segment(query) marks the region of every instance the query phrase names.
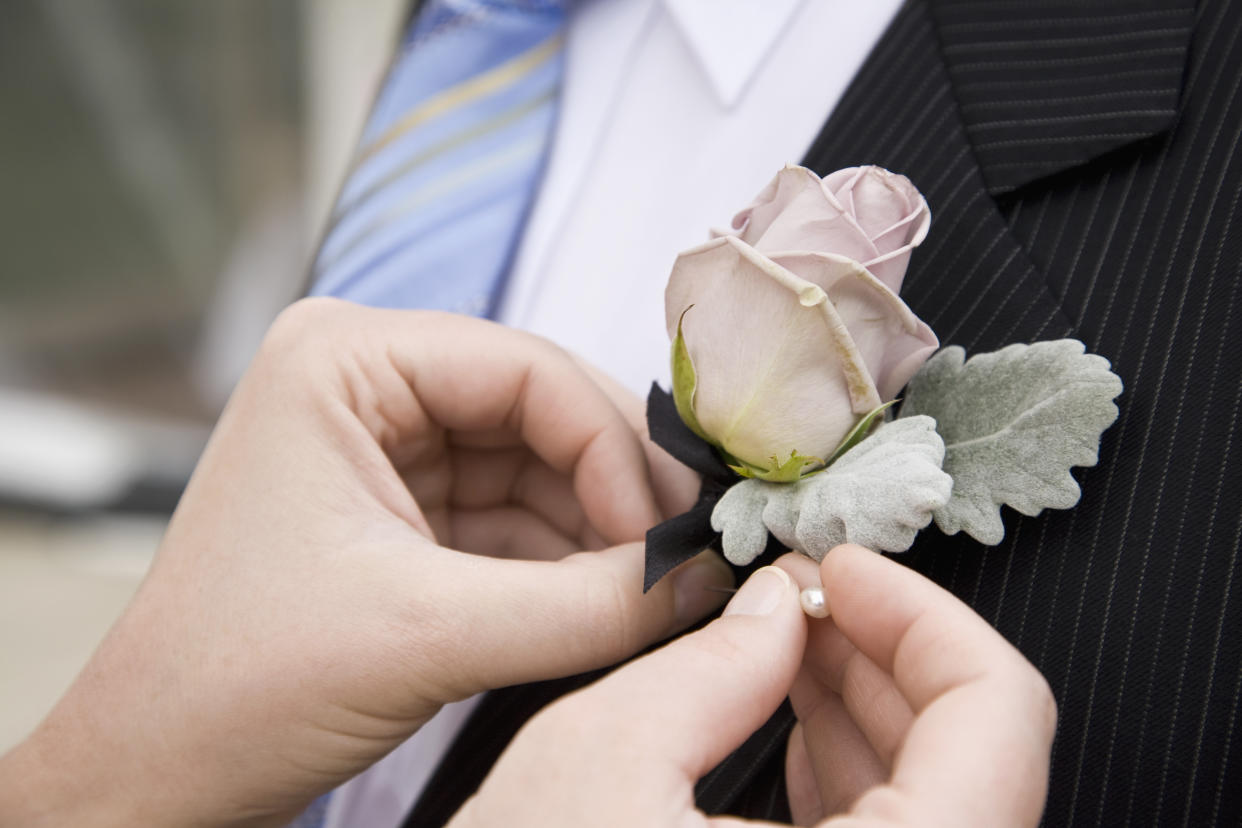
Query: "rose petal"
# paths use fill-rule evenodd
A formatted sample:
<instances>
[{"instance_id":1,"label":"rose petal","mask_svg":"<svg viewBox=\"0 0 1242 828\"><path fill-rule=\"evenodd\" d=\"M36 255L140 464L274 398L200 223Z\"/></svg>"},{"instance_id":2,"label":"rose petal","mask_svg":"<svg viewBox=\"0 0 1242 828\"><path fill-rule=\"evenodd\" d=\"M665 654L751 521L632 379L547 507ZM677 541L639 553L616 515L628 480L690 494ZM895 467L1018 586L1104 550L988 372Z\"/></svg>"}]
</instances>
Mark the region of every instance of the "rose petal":
<instances>
[{"instance_id":1,"label":"rose petal","mask_svg":"<svg viewBox=\"0 0 1242 828\"><path fill-rule=\"evenodd\" d=\"M806 168L787 164L764 188L747 207L737 213L732 220L732 227L742 235L748 244L753 244L753 240L762 234L778 211L765 212L763 219L754 219L753 215L755 211L777 202L784 204L782 193L788 194L813 185L818 178L813 172Z\"/></svg>"},{"instance_id":2,"label":"rose petal","mask_svg":"<svg viewBox=\"0 0 1242 828\"><path fill-rule=\"evenodd\" d=\"M877 240L892 228L910 217L922 203L922 197L907 178L876 166L869 166L835 172L824 180L824 188L834 194L839 202L852 214L871 240ZM881 252L886 252L909 241L904 235L897 242L881 248Z\"/></svg>"},{"instance_id":3,"label":"rose petal","mask_svg":"<svg viewBox=\"0 0 1242 828\"><path fill-rule=\"evenodd\" d=\"M806 289L807 284L762 256L736 237L723 237L679 256L666 290L666 315L673 330L683 309L695 305L682 321L682 332L698 377L694 406L701 427L739 459L767 468L773 455L786 460L791 452L827 457L857 419L846 367L855 365L865 377L871 401L879 400L861 357L848 335L831 329L826 314L836 312ZM800 290L809 304L797 299Z\"/></svg>"},{"instance_id":4,"label":"rose petal","mask_svg":"<svg viewBox=\"0 0 1242 828\"><path fill-rule=\"evenodd\" d=\"M895 292L899 292L908 264L911 250L924 240L930 224L930 212L923 197L907 178L876 166L841 169L824 179L824 187L831 191L858 223L877 251L873 256L859 256L847 250L828 246L807 247L788 245L786 249L804 249L848 255L858 260Z\"/></svg>"},{"instance_id":5,"label":"rose petal","mask_svg":"<svg viewBox=\"0 0 1242 828\"><path fill-rule=\"evenodd\" d=\"M822 288L847 326L851 337L871 372L880 396L885 401L893 399L940 344L933 331L913 313L900 297L874 275L857 263L830 254L792 253L773 255L773 260L784 268Z\"/></svg>"},{"instance_id":6,"label":"rose petal","mask_svg":"<svg viewBox=\"0 0 1242 828\"><path fill-rule=\"evenodd\" d=\"M736 215L732 223L741 239L761 252L788 250L832 251L862 261L883 255L834 194L823 186L818 176L806 168L791 165L783 168L750 206Z\"/></svg>"}]
</instances>

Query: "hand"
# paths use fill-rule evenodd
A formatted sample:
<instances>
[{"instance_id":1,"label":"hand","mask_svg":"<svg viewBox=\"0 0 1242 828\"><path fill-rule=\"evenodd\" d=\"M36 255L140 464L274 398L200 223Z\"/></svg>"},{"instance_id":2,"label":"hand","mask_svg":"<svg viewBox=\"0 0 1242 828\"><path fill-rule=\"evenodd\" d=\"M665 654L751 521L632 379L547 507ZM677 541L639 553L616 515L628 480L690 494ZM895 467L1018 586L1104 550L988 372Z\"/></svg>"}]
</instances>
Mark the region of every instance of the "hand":
<instances>
[{"instance_id":1,"label":"hand","mask_svg":"<svg viewBox=\"0 0 1242 828\"><path fill-rule=\"evenodd\" d=\"M626 828L763 825L727 817L707 818L693 808L692 785L770 716L790 688L799 719L790 754L790 783L799 824L851 828L936 825L989 828L1037 824L1043 805L1055 712L1045 681L1003 638L953 596L908 569L856 546L833 549L818 570L835 620L805 623L798 601L798 588L785 570L814 578L814 563L795 555L753 574L727 608L725 616L546 709L522 730L481 788L452 821L451 828L592 826Z\"/></svg>"},{"instance_id":2,"label":"hand","mask_svg":"<svg viewBox=\"0 0 1242 828\"><path fill-rule=\"evenodd\" d=\"M283 824L317 794L354 775L404 740L443 704L494 687L574 673L615 662L700 618L724 599L703 586L733 584L720 559L702 557L643 597L641 537L659 517L639 439L609 397L569 356L547 342L488 323L431 313L371 310L328 299L296 304L278 320L222 416L139 593L69 692L31 739L0 764L0 824Z\"/></svg>"},{"instance_id":3,"label":"hand","mask_svg":"<svg viewBox=\"0 0 1242 828\"><path fill-rule=\"evenodd\" d=\"M833 618L811 624L804 663L789 693L798 721L790 738L785 774L795 823L849 828L942 825L957 828L1038 825L1045 799L1057 708L1045 680L1023 655L956 597L914 572L860 547L844 546L831 551L819 568L803 556L786 556L780 562L804 587L822 582Z\"/></svg>"}]
</instances>

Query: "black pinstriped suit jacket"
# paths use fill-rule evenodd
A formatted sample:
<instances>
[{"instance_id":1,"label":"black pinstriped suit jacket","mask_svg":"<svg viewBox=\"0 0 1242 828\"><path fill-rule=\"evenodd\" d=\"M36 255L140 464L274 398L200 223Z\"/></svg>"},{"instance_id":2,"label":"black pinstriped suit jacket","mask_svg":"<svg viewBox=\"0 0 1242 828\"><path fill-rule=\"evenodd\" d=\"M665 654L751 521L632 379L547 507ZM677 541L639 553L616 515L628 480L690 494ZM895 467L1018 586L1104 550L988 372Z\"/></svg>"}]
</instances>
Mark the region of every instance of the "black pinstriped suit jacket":
<instances>
[{"instance_id":1,"label":"black pinstriped suit jacket","mask_svg":"<svg viewBox=\"0 0 1242 828\"><path fill-rule=\"evenodd\" d=\"M1085 494L1078 508L1031 519L1008 513L1006 542L994 548L927 530L904 561L956 592L1013 642L1045 673L1061 706L1046 825L1242 825L1242 571L1237 558L1242 534L1242 102L1242 0L911 0L900 12L809 151L804 163L822 174L844 166L873 163L907 174L926 195L934 217L928 241L915 254L902 296L942 337L974 353L1014 342L1074 336L1111 361L1126 385L1118 422L1104 435L1099 466L1078 473ZM446 759L406 825L439 826L473 790L502 745L530 712L572 681L492 694ZM789 714L787 708L699 787L700 802L708 811L770 817L787 815L781 771Z\"/></svg>"}]
</instances>

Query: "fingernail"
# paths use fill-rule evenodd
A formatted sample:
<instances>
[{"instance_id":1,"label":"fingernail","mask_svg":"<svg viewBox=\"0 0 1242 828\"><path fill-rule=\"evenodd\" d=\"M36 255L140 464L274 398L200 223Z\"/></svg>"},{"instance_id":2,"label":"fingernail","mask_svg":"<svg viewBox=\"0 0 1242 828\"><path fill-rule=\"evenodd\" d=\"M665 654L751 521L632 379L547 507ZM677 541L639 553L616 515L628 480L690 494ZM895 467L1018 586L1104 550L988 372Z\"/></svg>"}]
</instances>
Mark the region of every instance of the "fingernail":
<instances>
[{"instance_id":1,"label":"fingernail","mask_svg":"<svg viewBox=\"0 0 1242 828\"><path fill-rule=\"evenodd\" d=\"M731 589L735 583L732 571L720 557L711 551L701 554L691 565L675 576L674 585L674 607L676 623L682 628L692 624L720 606L727 594L721 590Z\"/></svg>"},{"instance_id":2,"label":"fingernail","mask_svg":"<svg viewBox=\"0 0 1242 828\"><path fill-rule=\"evenodd\" d=\"M766 566L753 573L730 602L724 611L723 615L768 615L777 607L788 590L790 583L789 576L782 570L776 567Z\"/></svg>"}]
</instances>

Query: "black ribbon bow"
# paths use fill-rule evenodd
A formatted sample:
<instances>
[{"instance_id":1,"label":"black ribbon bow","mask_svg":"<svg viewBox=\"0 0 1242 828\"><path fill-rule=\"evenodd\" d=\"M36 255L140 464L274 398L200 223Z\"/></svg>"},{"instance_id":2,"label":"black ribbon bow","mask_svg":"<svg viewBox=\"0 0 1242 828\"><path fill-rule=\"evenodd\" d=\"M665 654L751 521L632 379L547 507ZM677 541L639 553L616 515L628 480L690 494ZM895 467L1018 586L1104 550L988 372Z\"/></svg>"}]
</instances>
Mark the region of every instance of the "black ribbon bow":
<instances>
[{"instance_id":1,"label":"black ribbon bow","mask_svg":"<svg viewBox=\"0 0 1242 828\"><path fill-rule=\"evenodd\" d=\"M663 577L676 567L708 548L721 552L721 534L711 528L711 512L725 491L741 479L729 468L713 446L694 433L679 417L673 397L653 382L647 401L647 421L651 439L676 459L702 476L702 483L697 502L686 512L663 522L646 533L644 592L648 591ZM785 551L784 546L770 536L764 553L747 567L734 567L740 581L750 572L770 562Z\"/></svg>"}]
</instances>

